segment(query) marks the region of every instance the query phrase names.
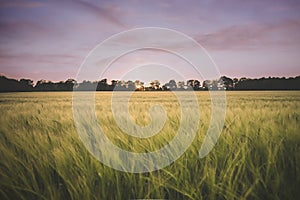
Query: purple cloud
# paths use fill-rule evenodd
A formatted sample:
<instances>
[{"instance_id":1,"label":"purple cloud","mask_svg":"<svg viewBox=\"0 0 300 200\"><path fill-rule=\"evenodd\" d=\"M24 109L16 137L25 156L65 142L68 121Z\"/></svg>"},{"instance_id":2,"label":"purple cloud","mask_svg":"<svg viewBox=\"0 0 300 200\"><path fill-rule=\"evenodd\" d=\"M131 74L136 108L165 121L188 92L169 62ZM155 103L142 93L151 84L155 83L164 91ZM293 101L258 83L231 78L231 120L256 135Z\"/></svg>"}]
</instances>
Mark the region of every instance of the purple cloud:
<instances>
[{"instance_id":1,"label":"purple cloud","mask_svg":"<svg viewBox=\"0 0 300 200\"><path fill-rule=\"evenodd\" d=\"M32 1L16 0L12 0L8 1L1 1L0 3L0 7L3 8L16 7L29 8L33 8L40 7L45 5L44 2L38 1Z\"/></svg>"},{"instance_id":2,"label":"purple cloud","mask_svg":"<svg viewBox=\"0 0 300 200\"><path fill-rule=\"evenodd\" d=\"M174 29L190 35L206 48L217 61L224 74L230 74L234 76L242 76L253 75L249 69L256 69L257 74L269 72L293 76L300 74L298 54L300 50L300 2L295 0L282 1L278 0L258 1L260 0L246 1L231 0L225 1L201 1L193 0L181 1L177 0L167 1L144 1L130 0L126 1L116 0L107 1L67 0L40 1L36 0L1 0L0 5L0 73L10 76L19 77L27 76L36 80L40 78L56 80L60 78L65 79L76 74L78 67L88 52L98 44L112 35L135 27L154 26ZM177 41L169 46L176 49L181 47L183 41ZM123 42L133 42L137 39L133 37Z\"/></svg>"},{"instance_id":3,"label":"purple cloud","mask_svg":"<svg viewBox=\"0 0 300 200\"><path fill-rule=\"evenodd\" d=\"M114 5L115 6L111 5L107 6L103 5L101 1L97 4L94 4L90 3L87 1L78 0L72 1L65 0L65 2L74 4L74 6L79 6L79 7L87 12L93 13L95 15L100 18L104 18L108 21L117 26L124 28L129 28L120 20L121 18L122 17L117 17L125 13L120 13L118 6Z\"/></svg>"},{"instance_id":4,"label":"purple cloud","mask_svg":"<svg viewBox=\"0 0 300 200\"><path fill-rule=\"evenodd\" d=\"M298 20L286 20L276 23L255 23L244 25L236 25L232 26L207 34L197 34L195 37L197 41L205 47L210 50L252 50L271 47L298 46L299 48L300 40L300 19Z\"/></svg>"}]
</instances>

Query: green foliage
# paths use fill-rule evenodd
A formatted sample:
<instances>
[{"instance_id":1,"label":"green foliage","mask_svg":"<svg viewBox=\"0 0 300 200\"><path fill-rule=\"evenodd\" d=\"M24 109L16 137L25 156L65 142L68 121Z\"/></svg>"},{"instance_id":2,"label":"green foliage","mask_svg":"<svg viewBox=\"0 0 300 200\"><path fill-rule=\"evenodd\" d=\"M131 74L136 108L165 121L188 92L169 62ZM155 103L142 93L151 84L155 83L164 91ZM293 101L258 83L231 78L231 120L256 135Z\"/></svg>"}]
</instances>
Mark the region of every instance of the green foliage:
<instances>
[{"instance_id":1,"label":"green foliage","mask_svg":"<svg viewBox=\"0 0 300 200\"><path fill-rule=\"evenodd\" d=\"M227 92L227 105L226 122L221 136L215 147L203 160L198 157L198 153L209 125L210 117L210 100L208 92L197 92L201 114L198 133L192 145L180 158L171 165L163 169L149 173L135 174L120 172L112 169L100 163L87 151L77 135L73 120L72 109L72 93L56 93L12 93L0 94L0 199L137 199L142 198L149 199L153 198L170 199L297 199L300 195L299 189L300 183L300 136L299 131L300 103L300 92ZM113 118L110 108L111 92L102 92L96 94L96 104L97 116L106 135L117 145L124 149L137 152L153 151L167 144L177 131L180 120L180 108L175 96L170 92L137 92L132 96L130 104L130 111L137 124L144 125L150 124L149 107L160 102L164 107L168 116L168 120L160 133L148 139L138 139L127 135L118 128Z\"/></svg>"}]
</instances>

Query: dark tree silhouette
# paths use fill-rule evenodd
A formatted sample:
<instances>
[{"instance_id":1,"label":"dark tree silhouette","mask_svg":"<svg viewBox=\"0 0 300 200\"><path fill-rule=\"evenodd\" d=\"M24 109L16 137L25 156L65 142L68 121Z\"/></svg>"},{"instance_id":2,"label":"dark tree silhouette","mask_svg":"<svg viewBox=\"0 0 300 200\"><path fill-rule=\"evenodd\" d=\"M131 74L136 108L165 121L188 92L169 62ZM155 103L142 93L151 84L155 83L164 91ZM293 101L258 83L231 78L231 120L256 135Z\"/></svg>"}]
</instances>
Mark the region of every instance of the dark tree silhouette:
<instances>
[{"instance_id":1,"label":"dark tree silhouette","mask_svg":"<svg viewBox=\"0 0 300 200\"><path fill-rule=\"evenodd\" d=\"M111 91L115 89L116 86L118 81L116 80L112 80L111 82L110 89Z\"/></svg>"},{"instance_id":2,"label":"dark tree silhouette","mask_svg":"<svg viewBox=\"0 0 300 200\"><path fill-rule=\"evenodd\" d=\"M97 85L97 89L95 90L100 91L108 91L109 89L107 82L107 81L106 77L105 79L100 80Z\"/></svg>"},{"instance_id":3,"label":"dark tree silhouette","mask_svg":"<svg viewBox=\"0 0 300 200\"><path fill-rule=\"evenodd\" d=\"M233 88L233 80L230 78L225 76L221 76L220 80L219 80L221 84L222 85L223 85L226 90L232 90Z\"/></svg>"},{"instance_id":4,"label":"dark tree silhouette","mask_svg":"<svg viewBox=\"0 0 300 200\"><path fill-rule=\"evenodd\" d=\"M235 90L299 90L300 88L300 76L298 76L294 78L290 78L286 79L285 77L281 78L273 77L266 78L254 79L241 78L235 85Z\"/></svg>"},{"instance_id":5,"label":"dark tree silhouette","mask_svg":"<svg viewBox=\"0 0 300 200\"><path fill-rule=\"evenodd\" d=\"M175 80L170 80L169 83L169 89L174 90L178 89L177 88L177 85Z\"/></svg>"},{"instance_id":6,"label":"dark tree silhouette","mask_svg":"<svg viewBox=\"0 0 300 200\"><path fill-rule=\"evenodd\" d=\"M210 89L211 81L210 80L207 80L203 81L202 87L204 89L202 90L206 90Z\"/></svg>"},{"instance_id":7,"label":"dark tree silhouette","mask_svg":"<svg viewBox=\"0 0 300 200\"><path fill-rule=\"evenodd\" d=\"M201 89L201 85L200 81L196 80L189 80L188 79L187 84L188 87L193 89L194 90L200 90Z\"/></svg>"},{"instance_id":8,"label":"dark tree silhouette","mask_svg":"<svg viewBox=\"0 0 300 200\"><path fill-rule=\"evenodd\" d=\"M183 81L178 81L177 86L177 90L178 90L182 91L185 90L185 82Z\"/></svg>"},{"instance_id":9,"label":"dark tree silhouette","mask_svg":"<svg viewBox=\"0 0 300 200\"><path fill-rule=\"evenodd\" d=\"M10 79L4 76L0 76L0 92L18 92L41 91L74 91L72 90L81 91L111 91L115 90L124 91L155 91L162 90L166 91L171 90L185 90L189 89L198 90L270 90L300 90L300 76L293 78L264 77L259 79L251 79L244 77L239 79L235 78L234 79L224 76L221 77L217 80L204 80L202 86L198 80L187 80L186 85L185 85L184 81L180 81L176 84L176 80L171 80L160 87L160 80L155 80L150 82L150 87L145 87L143 82L137 81L112 80L109 85L106 78L99 81L90 82L86 80L78 84L75 79L69 79L64 82L62 81L54 83L54 82L43 80L39 80L33 87L33 81L29 79L19 79L21 80Z\"/></svg>"},{"instance_id":10,"label":"dark tree silhouette","mask_svg":"<svg viewBox=\"0 0 300 200\"><path fill-rule=\"evenodd\" d=\"M152 80L150 83L150 87L146 88L146 90L150 91L161 90L160 83L160 81L158 80Z\"/></svg>"},{"instance_id":11,"label":"dark tree silhouette","mask_svg":"<svg viewBox=\"0 0 300 200\"><path fill-rule=\"evenodd\" d=\"M33 81L29 79L22 79L19 81L14 79L10 79L4 76L0 76L0 92L12 92L19 91L23 92L28 91L33 91Z\"/></svg>"}]
</instances>

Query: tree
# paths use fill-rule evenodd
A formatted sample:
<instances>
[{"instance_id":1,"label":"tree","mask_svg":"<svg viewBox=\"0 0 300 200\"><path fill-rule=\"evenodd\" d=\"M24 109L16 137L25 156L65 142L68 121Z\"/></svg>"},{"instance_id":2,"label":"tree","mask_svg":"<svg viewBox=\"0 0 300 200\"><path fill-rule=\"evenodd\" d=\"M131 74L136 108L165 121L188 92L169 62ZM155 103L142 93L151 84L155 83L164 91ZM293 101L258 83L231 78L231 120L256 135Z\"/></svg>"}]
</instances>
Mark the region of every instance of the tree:
<instances>
[{"instance_id":1,"label":"tree","mask_svg":"<svg viewBox=\"0 0 300 200\"><path fill-rule=\"evenodd\" d=\"M152 80L150 83L151 90L161 90L160 85L160 81L158 80Z\"/></svg>"},{"instance_id":2,"label":"tree","mask_svg":"<svg viewBox=\"0 0 300 200\"><path fill-rule=\"evenodd\" d=\"M120 80L118 81L117 82L115 88L115 90L123 91L127 89L126 88L125 81L124 80Z\"/></svg>"},{"instance_id":3,"label":"tree","mask_svg":"<svg viewBox=\"0 0 300 200\"><path fill-rule=\"evenodd\" d=\"M109 90L112 91L115 89L118 81L116 80L112 80L111 83L111 85L109 85Z\"/></svg>"},{"instance_id":4,"label":"tree","mask_svg":"<svg viewBox=\"0 0 300 200\"><path fill-rule=\"evenodd\" d=\"M170 89L169 83L165 83L162 87L162 90L167 91L171 90Z\"/></svg>"},{"instance_id":5,"label":"tree","mask_svg":"<svg viewBox=\"0 0 300 200\"><path fill-rule=\"evenodd\" d=\"M204 82L203 80L203 85L202 85L204 90L220 90L218 89L222 87L222 85L221 85L219 80L205 80Z\"/></svg>"},{"instance_id":6,"label":"tree","mask_svg":"<svg viewBox=\"0 0 300 200\"><path fill-rule=\"evenodd\" d=\"M43 79L38 81L37 82L35 86L35 90L40 91L47 91L48 89L46 83L47 85L47 81Z\"/></svg>"},{"instance_id":7,"label":"tree","mask_svg":"<svg viewBox=\"0 0 300 200\"><path fill-rule=\"evenodd\" d=\"M201 85L200 81L191 79L192 80L188 80L187 83L188 88L192 88L194 90L199 90L201 86Z\"/></svg>"},{"instance_id":8,"label":"tree","mask_svg":"<svg viewBox=\"0 0 300 200\"><path fill-rule=\"evenodd\" d=\"M210 83L211 81L210 80L207 80L203 81L203 82L202 86L204 90L206 90L210 89Z\"/></svg>"},{"instance_id":9,"label":"tree","mask_svg":"<svg viewBox=\"0 0 300 200\"><path fill-rule=\"evenodd\" d=\"M238 82L239 81L238 78L234 78L233 81L233 89L237 88L236 87L236 85Z\"/></svg>"},{"instance_id":10,"label":"tree","mask_svg":"<svg viewBox=\"0 0 300 200\"><path fill-rule=\"evenodd\" d=\"M177 85L175 80L171 79L173 80L170 80L168 85L170 90L176 90L177 89Z\"/></svg>"},{"instance_id":11,"label":"tree","mask_svg":"<svg viewBox=\"0 0 300 200\"><path fill-rule=\"evenodd\" d=\"M33 89L33 80L27 79L20 79L20 89L24 91L32 91Z\"/></svg>"},{"instance_id":12,"label":"tree","mask_svg":"<svg viewBox=\"0 0 300 200\"><path fill-rule=\"evenodd\" d=\"M177 84L177 89L182 90L184 90L185 85L184 81L179 81Z\"/></svg>"},{"instance_id":13,"label":"tree","mask_svg":"<svg viewBox=\"0 0 300 200\"><path fill-rule=\"evenodd\" d=\"M98 82L97 89L97 91L104 91L108 90L108 88L107 79L105 78L101 80Z\"/></svg>"},{"instance_id":14,"label":"tree","mask_svg":"<svg viewBox=\"0 0 300 200\"><path fill-rule=\"evenodd\" d=\"M197 90L201 89L199 80L187 80L186 86L182 80L176 84L175 80L170 80L161 87L159 80L154 80L150 82L151 87L144 87L144 83L137 80L133 82L130 80L126 82L123 80L120 81L112 80L110 86L107 82L107 78L102 80L93 82L84 80L82 83L78 83L73 79L67 79L66 81L54 82L43 80L39 80L33 87L33 81L29 79L22 79L18 80L6 78L5 76L0 76L0 92L36 91L72 91L73 89L81 91L87 91L104 90L108 91L117 90L137 90L141 91L146 90L186 90L186 88ZM257 79L252 79L244 77L239 80L236 78L233 79L223 76L216 80L207 80L203 81L202 88L206 90L220 90L224 89L229 90L233 89L238 90L300 90L300 76L288 78L270 77L266 78L264 77Z\"/></svg>"},{"instance_id":15,"label":"tree","mask_svg":"<svg viewBox=\"0 0 300 200\"><path fill-rule=\"evenodd\" d=\"M194 87L194 80L188 80L187 83L187 87L192 88Z\"/></svg>"},{"instance_id":16,"label":"tree","mask_svg":"<svg viewBox=\"0 0 300 200\"><path fill-rule=\"evenodd\" d=\"M219 81L220 81L220 83L222 86L223 87L227 90L232 90L233 88L233 80L231 78L224 76L222 76Z\"/></svg>"},{"instance_id":17,"label":"tree","mask_svg":"<svg viewBox=\"0 0 300 200\"><path fill-rule=\"evenodd\" d=\"M5 77L6 76L0 76L0 92L8 92L13 91L11 92L18 91L23 91L20 88L20 82L14 79L10 79Z\"/></svg>"},{"instance_id":18,"label":"tree","mask_svg":"<svg viewBox=\"0 0 300 200\"><path fill-rule=\"evenodd\" d=\"M94 81L96 82L87 81L85 80L81 83L79 83L77 90L82 91L95 91L97 88L98 82Z\"/></svg>"},{"instance_id":19,"label":"tree","mask_svg":"<svg viewBox=\"0 0 300 200\"><path fill-rule=\"evenodd\" d=\"M144 89L144 82L142 82L138 80L137 80L134 82L135 86L135 90L138 91L143 91Z\"/></svg>"},{"instance_id":20,"label":"tree","mask_svg":"<svg viewBox=\"0 0 300 200\"><path fill-rule=\"evenodd\" d=\"M77 83L75 79L67 79L65 82L65 90L68 91L72 91L74 87Z\"/></svg>"},{"instance_id":21,"label":"tree","mask_svg":"<svg viewBox=\"0 0 300 200\"><path fill-rule=\"evenodd\" d=\"M194 89L195 90L199 90L201 86L201 85L200 81L196 80L194 80L193 90Z\"/></svg>"},{"instance_id":22,"label":"tree","mask_svg":"<svg viewBox=\"0 0 300 200\"><path fill-rule=\"evenodd\" d=\"M126 82L126 86L127 90L132 91L136 90L135 89L135 85L133 81L130 80Z\"/></svg>"}]
</instances>

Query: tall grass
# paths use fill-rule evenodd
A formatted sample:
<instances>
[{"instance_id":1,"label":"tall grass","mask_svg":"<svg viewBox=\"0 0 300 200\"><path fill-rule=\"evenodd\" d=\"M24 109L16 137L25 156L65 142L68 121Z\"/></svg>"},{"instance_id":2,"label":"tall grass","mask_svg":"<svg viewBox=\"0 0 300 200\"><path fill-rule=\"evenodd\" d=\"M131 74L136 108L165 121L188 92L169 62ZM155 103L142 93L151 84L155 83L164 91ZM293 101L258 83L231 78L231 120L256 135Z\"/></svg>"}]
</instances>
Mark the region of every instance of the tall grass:
<instances>
[{"instance_id":1,"label":"tall grass","mask_svg":"<svg viewBox=\"0 0 300 200\"><path fill-rule=\"evenodd\" d=\"M300 92L227 92L227 109L225 125L221 136L214 149L203 159L199 158L198 153L209 125L211 109L209 95L205 92L197 92L201 114L197 136L188 150L176 161L166 168L154 172L139 174L127 173L114 170L100 163L89 153L81 142L75 128L72 112L72 93L12 93L0 94L0 199L137 199L142 198L149 199L153 198L164 199L297 199L300 195L299 189L300 183L300 134L299 130L300 110ZM145 139L137 139L123 133L117 126L113 118L110 108L111 93L101 92L96 94L96 104L97 116L102 127L108 138L121 148L136 152L144 152L156 150L167 144L172 138L179 127L180 111L179 105L172 93L164 92L149 92L135 93L131 99L130 111L137 124L144 125L148 124L150 120L148 109L156 103L162 103L168 115L167 123L158 135Z\"/></svg>"}]
</instances>

